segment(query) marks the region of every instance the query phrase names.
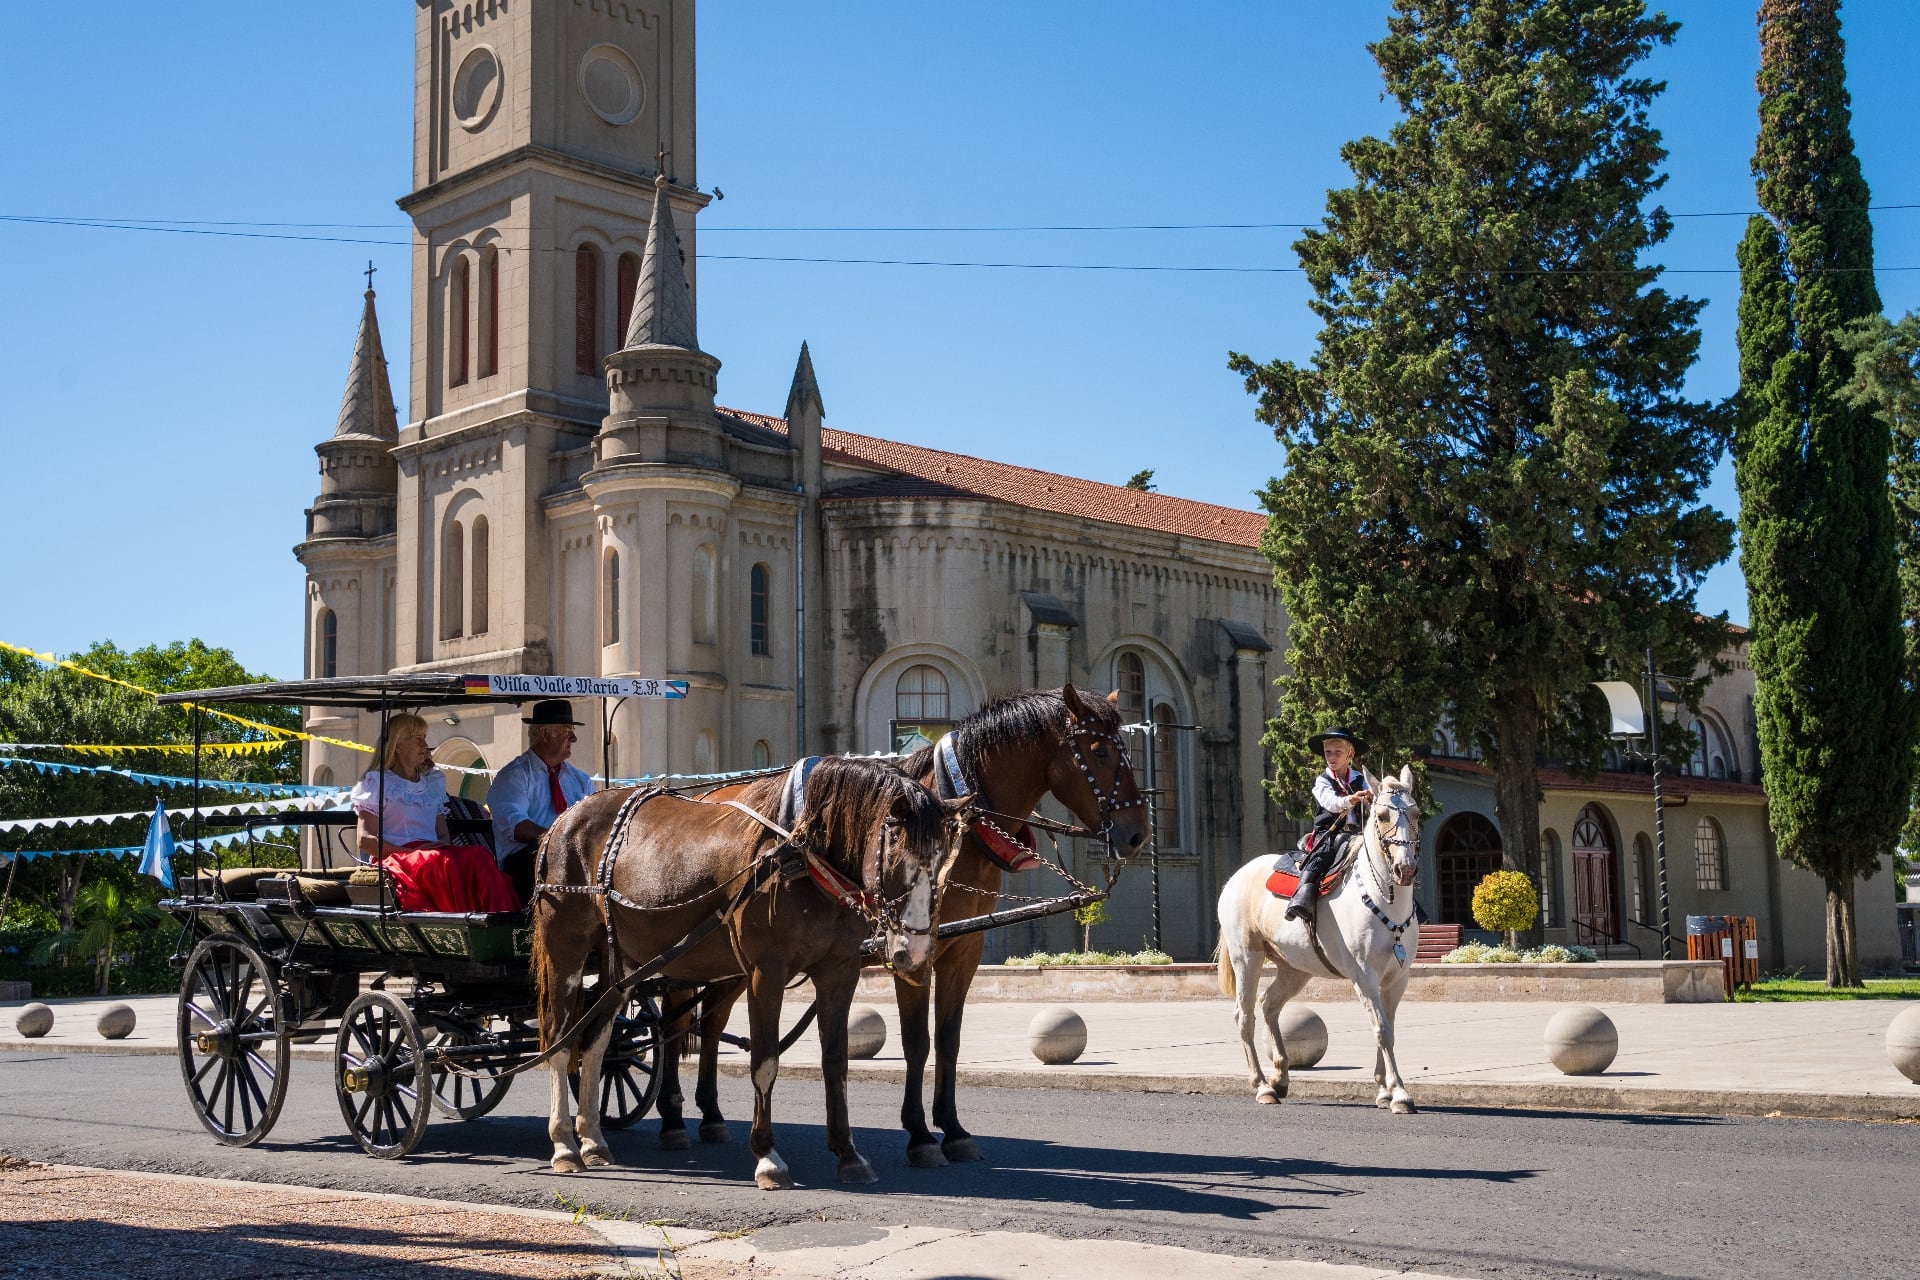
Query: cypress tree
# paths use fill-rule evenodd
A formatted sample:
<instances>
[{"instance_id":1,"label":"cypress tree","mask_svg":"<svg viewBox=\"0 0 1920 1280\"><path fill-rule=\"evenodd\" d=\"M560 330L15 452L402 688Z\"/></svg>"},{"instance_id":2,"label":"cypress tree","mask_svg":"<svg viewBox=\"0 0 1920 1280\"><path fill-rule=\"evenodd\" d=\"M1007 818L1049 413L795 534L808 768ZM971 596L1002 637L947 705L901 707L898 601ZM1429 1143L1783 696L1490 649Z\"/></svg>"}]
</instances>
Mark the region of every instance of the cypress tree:
<instances>
[{"instance_id":1,"label":"cypress tree","mask_svg":"<svg viewBox=\"0 0 1920 1280\"><path fill-rule=\"evenodd\" d=\"M1761 208L1741 244L1740 373L1734 453L1741 507L1741 564L1749 589L1756 716L1769 815L1781 857L1820 876L1826 892L1826 984L1859 985L1853 885L1890 853L1907 810L1912 774L1913 700L1907 685L1888 471L1891 439L1884 419L1849 395L1856 362L1847 334L1881 309L1873 275L1869 193L1852 145L1838 0L1761 0L1760 128L1753 163Z\"/></svg>"},{"instance_id":2,"label":"cypress tree","mask_svg":"<svg viewBox=\"0 0 1920 1280\"><path fill-rule=\"evenodd\" d=\"M1402 114L1387 138L1362 137L1342 148L1355 184L1329 193L1324 224L1296 243L1323 326L1311 367L1231 356L1286 451L1286 471L1261 492L1270 519L1262 541L1291 620L1279 708L1267 738L1277 763L1276 799L1297 806L1314 766L1303 741L1325 715L1407 753L1443 723L1484 750L1493 770L1505 862L1540 881L1538 760L1545 752L1597 765L1606 731L1587 698L1609 661L1635 672L1650 642L1679 670L1718 650L1725 626L1695 618L1694 589L1703 573L1731 552L1731 523L1698 499L1725 439L1725 415L1680 393L1698 351L1698 301L1667 294L1646 255L1668 236L1669 216L1645 204L1663 184L1664 149L1646 113L1663 86L1637 73L1637 65L1678 27L1637 0L1395 0L1387 37L1369 47Z\"/></svg>"}]
</instances>

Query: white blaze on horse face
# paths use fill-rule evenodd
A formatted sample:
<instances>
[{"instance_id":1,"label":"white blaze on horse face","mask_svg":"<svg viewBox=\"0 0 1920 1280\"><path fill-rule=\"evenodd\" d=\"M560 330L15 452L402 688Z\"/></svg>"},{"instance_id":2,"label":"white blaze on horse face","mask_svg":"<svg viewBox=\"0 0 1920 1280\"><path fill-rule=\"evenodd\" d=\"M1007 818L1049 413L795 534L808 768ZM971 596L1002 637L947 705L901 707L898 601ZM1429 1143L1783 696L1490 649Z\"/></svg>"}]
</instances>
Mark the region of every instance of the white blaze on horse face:
<instances>
[{"instance_id":1,"label":"white blaze on horse face","mask_svg":"<svg viewBox=\"0 0 1920 1280\"><path fill-rule=\"evenodd\" d=\"M931 867L923 863L917 868L910 886L904 911L901 916L901 928L890 949L905 969L917 970L927 962L932 952L932 916L934 893L934 878Z\"/></svg>"}]
</instances>

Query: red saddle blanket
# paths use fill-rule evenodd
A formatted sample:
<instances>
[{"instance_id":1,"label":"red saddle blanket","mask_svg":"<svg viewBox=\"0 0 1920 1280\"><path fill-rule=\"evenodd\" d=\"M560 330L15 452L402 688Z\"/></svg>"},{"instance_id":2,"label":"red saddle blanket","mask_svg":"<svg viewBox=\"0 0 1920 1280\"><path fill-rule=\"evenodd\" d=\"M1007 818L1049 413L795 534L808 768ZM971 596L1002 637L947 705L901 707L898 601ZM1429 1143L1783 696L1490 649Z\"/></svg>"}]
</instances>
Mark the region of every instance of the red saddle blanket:
<instances>
[{"instance_id":1,"label":"red saddle blanket","mask_svg":"<svg viewBox=\"0 0 1920 1280\"><path fill-rule=\"evenodd\" d=\"M1266 882L1267 889L1276 896L1290 898L1299 886L1299 876L1297 872L1297 863L1290 863L1284 858L1276 858L1274 867ZM1320 896L1325 896L1336 888L1347 870L1346 866L1336 865L1334 869L1320 882Z\"/></svg>"}]
</instances>

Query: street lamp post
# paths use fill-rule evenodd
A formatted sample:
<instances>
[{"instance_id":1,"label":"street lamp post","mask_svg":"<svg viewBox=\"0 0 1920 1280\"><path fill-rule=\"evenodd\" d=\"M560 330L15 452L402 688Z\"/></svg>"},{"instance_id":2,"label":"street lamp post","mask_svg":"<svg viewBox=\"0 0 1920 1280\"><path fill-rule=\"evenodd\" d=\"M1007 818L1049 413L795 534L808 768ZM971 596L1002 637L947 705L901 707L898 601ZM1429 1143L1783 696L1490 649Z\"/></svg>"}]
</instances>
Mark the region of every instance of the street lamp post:
<instances>
[{"instance_id":1,"label":"street lamp post","mask_svg":"<svg viewBox=\"0 0 1920 1280\"><path fill-rule=\"evenodd\" d=\"M1670 905L1667 852L1661 779L1662 760L1659 743L1659 679L1654 660L1653 648L1648 646L1646 668L1649 746L1653 773L1653 792L1656 832L1656 860L1663 961L1672 959L1672 937L1670 925Z\"/></svg>"},{"instance_id":2,"label":"street lamp post","mask_svg":"<svg viewBox=\"0 0 1920 1280\"><path fill-rule=\"evenodd\" d=\"M1200 729L1199 725L1177 724L1148 720L1143 722L1122 725L1122 730L1142 733L1145 744L1147 785L1145 789L1148 811L1151 887L1151 903L1153 927L1153 949L1163 952L1160 853L1158 838L1158 805L1160 790L1157 774L1157 737L1160 730L1193 731Z\"/></svg>"}]
</instances>

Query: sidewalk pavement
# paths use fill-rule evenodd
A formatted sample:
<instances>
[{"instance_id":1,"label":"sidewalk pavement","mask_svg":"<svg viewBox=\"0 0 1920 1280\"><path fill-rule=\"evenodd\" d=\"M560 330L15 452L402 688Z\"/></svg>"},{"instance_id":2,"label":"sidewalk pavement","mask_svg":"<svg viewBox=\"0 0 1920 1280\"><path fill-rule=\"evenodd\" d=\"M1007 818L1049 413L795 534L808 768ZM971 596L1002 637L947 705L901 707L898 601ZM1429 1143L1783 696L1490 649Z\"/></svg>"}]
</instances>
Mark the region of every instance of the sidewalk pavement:
<instances>
[{"instance_id":1,"label":"sidewalk pavement","mask_svg":"<svg viewBox=\"0 0 1920 1280\"><path fill-rule=\"evenodd\" d=\"M1116 1280L1174 1275L1193 1280L1446 1280L1443 1276L1321 1263L1261 1260L1115 1241L1065 1241L1034 1234L815 1222L765 1228L747 1235L723 1235L544 1211L174 1175L112 1172L0 1158L0 1268L56 1280L118 1274L154 1280L250 1280L256 1277L386 1276L416 1280L554 1280L601 1275L689 1280L910 1280L958 1276L990 1280L1037 1280Z\"/></svg>"},{"instance_id":2,"label":"sidewalk pavement","mask_svg":"<svg viewBox=\"0 0 1920 1280\"><path fill-rule=\"evenodd\" d=\"M1887 1026L1912 1001L1852 1001L1699 1005L1599 1004L1618 1029L1620 1048L1602 1076L1565 1077L1545 1057L1543 1029L1561 1005L1537 1002L1406 1002L1395 1028L1397 1061L1417 1104L1891 1120L1920 1118L1920 1089L1891 1066L1884 1043ZM1087 1048L1075 1064L1045 1067L1029 1052L1028 1026L1045 1004L969 1002L963 1038L961 1077L963 1085L1251 1095L1231 1005L1223 999L1155 1002L1088 1002L1074 1006L1088 1028ZM94 1027L108 1000L54 1000L55 1026L42 1040L26 1041L13 1027L21 1002L0 1003L0 1049L173 1054L176 1005L173 996L126 998L137 1014L136 1030L123 1041L104 1041ZM1292 1097L1320 1100L1372 1101L1375 1041L1364 1009L1352 1000L1311 1005L1329 1028L1329 1048L1316 1067L1292 1072ZM896 1009L875 1003L889 1033L880 1054L850 1067L857 1080L895 1083L904 1077ZM783 1076L818 1076L818 1040L808 1034L781 1060ZM721 1069L744 1075L746 1054L726 1047ZM330 1058L331 1040L294 1047L300 1057ZM804 992L790 994L784 1014L790 1026L806 1005ZM746 1034L744 1005L736 1007L730 1030Z\"/></svg>"}]
</instances>

